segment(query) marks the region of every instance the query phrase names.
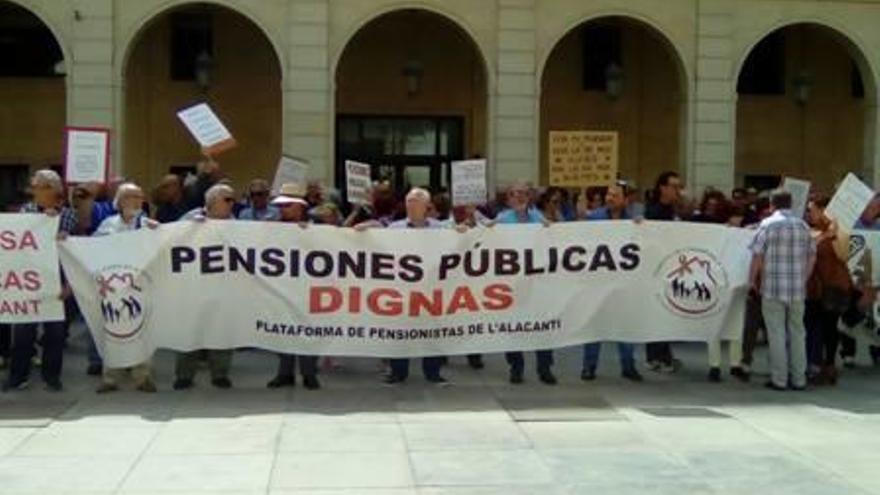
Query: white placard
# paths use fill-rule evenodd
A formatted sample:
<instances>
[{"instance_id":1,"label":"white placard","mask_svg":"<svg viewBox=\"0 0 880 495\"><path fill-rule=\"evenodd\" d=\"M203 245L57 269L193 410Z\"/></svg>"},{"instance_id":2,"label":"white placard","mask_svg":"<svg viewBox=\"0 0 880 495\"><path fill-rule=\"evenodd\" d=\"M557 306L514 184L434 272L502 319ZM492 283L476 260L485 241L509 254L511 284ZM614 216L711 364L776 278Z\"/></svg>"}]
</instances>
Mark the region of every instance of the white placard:
<instances>
[{"instance_id":1,"label":"white placard","mask_svg":"<svg viewBox=\"0 0 880 495\"><path fill-rule=\"evenodd\" d=\"M232 135L219 118L205 102L183 110L176 114L203 149L211 151L226 147L227 143L234 142Z\"/></svg>"},{"instance_id":2,"label":"white placard","mask_svg":"<svg viewBox=\"0 0 880 495\"><path fill-rule=\"evenodd\" d=\"M345 161L346 173L347 195L349 203L356 204L366 204L370 203L371 176L371 165L352 161Z\"/></svg>"},{"instance_id":3,"label":"white placard","mask_svg":"<svg viewBox=\"0 0 880 495\"><path fill-rule=\"evenodd\" d=\"M454 161L451 165L452 201L454 206L482 205L486 202L488 195L486 172L487 170L487 161L484 159L474 159L476 160Z\"/></svg>"},{"instance_id":4,"label":"white placard","mask_svg":"<svg viewBox=\"0 0 880 495\"><path fill-rule=\"evenodd\" d=\"M107 172L109 168L109 129L97 128L85 128L67 127L65 131L65 156L64 160L65 180L68 184L94 182L105 183L107 179Z\"/></svg>"},{"instance_id":5,"label":"white placard","mask_svg":"<svg viewBox=\"0 0 880 495\"><path fill-rule=\"evenodd\" d=\"M854 173L849 173L839 187L836 193L825 210L826 215L838 222L838 226L847 230L851 231L869 203L873 199L875 192L861 181Z\"/></svg>"},{"instance_id":6,"label":"white placard","mask_svg":"<svg viewBox=\"0 0 880 495\"><path fill-rule=\"evenodd\" d=\"M793 215L799 218L803 218L805 214L810 192L811 182L803 180L789 177L785 177L782 184L781 188L791 194L792 198L792 206L791 210Z\"/></svg>"},{"instance_id":7,"label":"white placard","mask_svg":"<svg viewBox=\"0 0 880 495\"><path fill-rule=\"evenodd\" d=\"M305 185L308 173L309 166L307 161L286 155L281 157L277 167L275 176L272 185L272 194L275 195L279 194L282 185L288 183L302 184Z\"/></svg>"}]
</instances>

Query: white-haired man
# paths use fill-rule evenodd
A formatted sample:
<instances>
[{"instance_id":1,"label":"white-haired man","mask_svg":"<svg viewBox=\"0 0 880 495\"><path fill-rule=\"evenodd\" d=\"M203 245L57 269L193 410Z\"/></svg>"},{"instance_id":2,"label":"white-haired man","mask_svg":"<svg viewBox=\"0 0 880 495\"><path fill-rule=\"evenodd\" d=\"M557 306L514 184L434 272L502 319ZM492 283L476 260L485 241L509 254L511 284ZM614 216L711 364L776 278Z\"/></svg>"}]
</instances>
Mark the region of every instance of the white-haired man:
<instances>
[{"instance_id":1,"label":"white-haired man","mask_svg":"<svg viewBox=\"0 0 880 495\"><path fill-rule=\"evenodd\" d=\"M406 195L405 202L407 217L389 224L387 228L398 229L448 228L448 225L433 218L428 215L431 196L427 190L420 188L414 188ZM429 356L422 359L422 370L425 378L428 382L443 386L448 385L448 381L439 374L443 359L443 356ZM389 359L390 373L385 377L384 382L389 385L395 385L405 382L409 374L409 359L403 358ZM372 220L355 226L355 230L364 230L368 228L381 226L380 221ZM461 227L461 231L466 230L466 227Z\"/></svg>"},{"instance_id":2,"label":"white-haired man","mask_svg":"<svg viewBox=\"0 0 880 495\"><path fill-rule=\"evenodd\" d=\"M140 187L132 183L123 183L117 189L113 203L113 207L118 213L105 219L98 227L93 236L102 236L131 231L145 227L153 229L160 225L156 221L147 217L143 210L145 195ZM149 393L156 393L156 387L151 376L151 365L149 360L145 362L130 368L131 375L138 391ZM119 378L125 373L126 369L110 368L104 366L102 376L102 384L97 388L97 393L106 393L118 390Z\"/></svg>"},{"instance_id":3,"label":"white-haired man","mask_svg":"<svg viewBox=\"0 0 880 495\"><path fill-rule=\"evenodd\" d=\"M211 376L211 384L220 389L231 389L232 383L228 377L233 351L229 350L216 350L212 349L178 353L175 370L175 380L172 387L176 390L184 390L192 387L201 356L206 356ZM235 202L235 191L227 184L216 184L208 189L205 193L205 206L189 212L184 218L188 220L203 221L207 219L233 219L233 209Z\"/></svg>"},{"instance_id":4,"label":"white-haired man","mask_svg":"<svg viewBox=\"0 0 880 495\"><path fill-rule=\"evenodd\" d=\"M43 331L41 342L43 350L41 372L47 390L55 392L62 390L62 384L60 379L63 361L63 351L65 339L65 321L47 321L39 323L18 324L13 326L11 358L9 369L9 377L2 387L4 391L25 389L28 385L33 353L39 327L42 323ZM51 169L38 170L32 177L30 184L32 200L21 208L21 213L41 213L51 216L59 216L58 237L63 240L69 234L76 231L77 221L75 213L64 205L64 185L59 175ZM69 298L71 293L66 281L62 279L62 291L58 298L65 300Z\"/></svg>"}]
</instances>

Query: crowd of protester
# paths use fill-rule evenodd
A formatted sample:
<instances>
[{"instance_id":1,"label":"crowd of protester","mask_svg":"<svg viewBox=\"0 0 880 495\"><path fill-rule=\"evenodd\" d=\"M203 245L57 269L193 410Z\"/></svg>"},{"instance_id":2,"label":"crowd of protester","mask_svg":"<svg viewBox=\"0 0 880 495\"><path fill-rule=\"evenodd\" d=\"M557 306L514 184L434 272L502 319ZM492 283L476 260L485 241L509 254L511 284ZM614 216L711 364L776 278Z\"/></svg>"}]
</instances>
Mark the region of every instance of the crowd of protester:
<instances>
[{"instance_id":1,"label":"crowd of protester","mask_svg":"<svg viewBox=\"0 0 880 495\"><path fill-rule=\"evenodd\" d=\"M652 189L641 192L623 179L608 187L572 191L558 187L536 188L524 182L513 183L485 204L474 207L453 207L448 193L417 188L396 192L386 181L374 184L369 203L350 207L339 194L317 182L284 185L277 192L263 179L253 180L239 196L216 162L209 159L199 164L195 177L165 176L148 192L133 183L118 179L106 184L82 184L68 189L56 172L41 169L32 176L28 192L30 200L17 211L59 215L59 237L107 235L179 221L222 219L291 223L303 227L312 223L364 230L370 228L466 228L499 224L544 224L584 221L678 221L716 224L756 230L750 249L753 255L744 329L729 340L729 374L741 381L750 381L754 350L762 334L769 343L771 376L765 386L777 390L802 390L808 385L836 385L839 376L838 359L847 367L855 366L856 340L838 331L870 320L875 294L871 278L870 255L853 276L848 265L850 232L854 229L880 229L880 196L870 203L856 226L839 226L824 214L829 196L812 192L804 219L792 215L792 197L784 191L763 192L739 188L729 194L710 188L699 198L687 197L680 177L674 172L661 173ZM9 368L3 391L27 389L33 364L37 363L48 391L62 390L62 361L71 323L79 315L69 287L63 281L66 321L0 326L0 368ZM203 350L177 354L173 389L190 389L201 363L206 362L214 387L229 388L233 350ZM118 391L123 375L129 373L138 391L156 392L150 361L126 370L106 368L90 336L87 374L101 377L98 393ZM280 354L276 374L267 384L270 389L295 385L297 369L305 389L320 389L318 357ZM658 373L676 373L682 366L668 341L645 344L646 368ZM623 378L642 382L634 344L619 341L617 346ZM601 343L584 344L581 380L596 380ZM555 385L552 349L535 352L537 379L548 385ZM708 344L708 381L722 382L722 342L716 339ZM409 359L384 360L387 385L400 384L409 378ZM433 356L422 359L422 371L427 382L448 385L441 373L447 357ZM522 352L508 352L509 382L524 383L525 357ZM467 355L468 364L475 369L484 368L481 354ZM880 360L880 349L869 348L875 364ZM331 371L336 364L327 357L323 368Z\"/></svg>"}]
</instances>

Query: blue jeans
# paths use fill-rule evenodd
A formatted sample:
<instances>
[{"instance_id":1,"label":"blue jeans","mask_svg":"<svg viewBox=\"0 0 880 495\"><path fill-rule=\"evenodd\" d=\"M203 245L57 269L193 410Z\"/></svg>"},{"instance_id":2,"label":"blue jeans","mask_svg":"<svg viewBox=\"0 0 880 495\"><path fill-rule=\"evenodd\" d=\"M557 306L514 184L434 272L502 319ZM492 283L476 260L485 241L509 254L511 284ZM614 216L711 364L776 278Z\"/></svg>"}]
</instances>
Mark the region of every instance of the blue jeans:
<instances>
[{"instance_id":1,"label":"blue jeans","mask_svg":"<svg viewBox=\"0 0 880 495\"><path fill-rule=\"evenodd\" d=\"M618 342L617 344L622 371L631 371L635 370L635 363L634 359L635 345L633 344ZM597 367L600 354L601 342L589 343L584 345L583 364L583 369L594 371Z\"/></svg>"}]
</instances>

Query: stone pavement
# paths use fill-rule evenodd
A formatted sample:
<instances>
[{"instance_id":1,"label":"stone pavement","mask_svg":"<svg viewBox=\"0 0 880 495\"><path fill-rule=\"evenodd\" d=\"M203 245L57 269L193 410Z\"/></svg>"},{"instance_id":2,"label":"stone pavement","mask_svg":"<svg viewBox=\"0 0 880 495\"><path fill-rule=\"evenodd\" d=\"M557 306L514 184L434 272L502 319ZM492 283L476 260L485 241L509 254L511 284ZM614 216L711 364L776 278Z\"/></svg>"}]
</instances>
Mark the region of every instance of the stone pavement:
<instances>
[{"instance_id":1,"label":"stone pavement","mask_svg":"<svg viewBox=\"0 0 880 495\"><path fill-rule=\"evenodd\" d=\"M695 344L677 347L686 369L672 377L645 372L648 382L633 385L618 378L615 348L605 346L599 380L587 384L579 380L579 351L573 348L558 353L559 387L542 387L530 373L524 386L509 386L502 357L489 356L486 370L473 371L457 356L444 373L455 383L447 389L428 386L416 373L405 386L389 389L379 384L376 359L342 359L345 369L322 373L323 390L310 393L301 387L274 392L263 388L277 364L273 356L256 350L236 353L232 375L234 390L213 390L200 375L196 390L171 392L172 355L162 351L156 359L160 392L150 396L129 391L98 397L93 391L98 380L86 376L81 338L74 338L68 353L63 394L49 394L37 382L27 391L0 395L0 494L300 494L349 495L690 494L843 494L880 493L880 371L866 366L846 372L839 387L781 393L762 389L763 376L745 385L725 377L725 384L707 384L704 348Z\"/></svg>"}]
</instances>

